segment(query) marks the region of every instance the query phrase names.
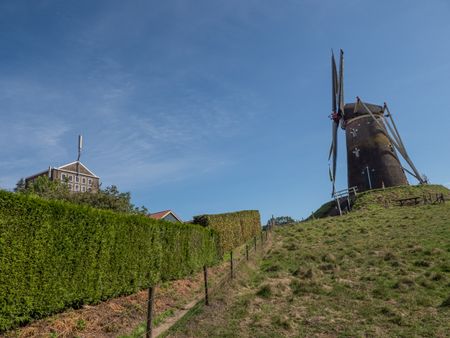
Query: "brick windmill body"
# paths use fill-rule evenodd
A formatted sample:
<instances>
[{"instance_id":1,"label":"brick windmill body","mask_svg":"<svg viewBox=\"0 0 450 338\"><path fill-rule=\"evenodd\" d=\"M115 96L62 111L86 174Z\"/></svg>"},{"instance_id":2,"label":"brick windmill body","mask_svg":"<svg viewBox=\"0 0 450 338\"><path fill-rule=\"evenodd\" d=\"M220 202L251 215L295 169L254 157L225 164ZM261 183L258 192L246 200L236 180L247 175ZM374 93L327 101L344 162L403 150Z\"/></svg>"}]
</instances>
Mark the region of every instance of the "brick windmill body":
<instances>
[{"instance_id":1,"label":"brick windmill body","mask_svg":"<svg viewBox=\"0 0 450 338\"><path fill-rule=\"evenodd\" d=\"M332 161L330 171L330 176L333 187L332 194L335 198L335 187L338 126L345 130L347 150L348 184L348 188L355 189L360 192L365 190L404 185L408 185L405 173L406 171L421 183L426 183L415 167L408 154L386 103L383 106L365 103L358 97L355 103L344 104L343 70L343 51L341 50L340 55L339 76L333 53L332 56L332 142L329 157ZM398 153L402 156L404 160L409 166L410 170L402 166Z\"/></svg>"}]
</instances>

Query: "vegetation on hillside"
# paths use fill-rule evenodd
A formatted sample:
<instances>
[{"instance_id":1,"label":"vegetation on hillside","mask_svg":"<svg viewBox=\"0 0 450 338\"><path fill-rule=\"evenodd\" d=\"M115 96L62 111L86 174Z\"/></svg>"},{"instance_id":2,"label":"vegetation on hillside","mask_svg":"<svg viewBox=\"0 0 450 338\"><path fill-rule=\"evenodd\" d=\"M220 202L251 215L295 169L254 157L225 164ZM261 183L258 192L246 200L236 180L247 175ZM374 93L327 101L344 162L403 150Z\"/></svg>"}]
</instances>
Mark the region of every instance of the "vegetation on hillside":
<instances>
[{"instance_id":1,"label":"vegetation on hillside","mask_svg":"<svg viewBox=\"0 0 450 338\"><path fill-rule=\"evenodd\" d=\"M187 277L207 266L216 265L224 253L234 249L261 232L259 212L255 210L216 215L205 215L200 218L205 224L181 224L162 221L140 215L99 209L58 200L52 194L46 200L33 193L13 193L0 190L0 296L0 332L36 319L45 317L68 308L96 303L114 297L135 292L158 283ZM51 189L42 191L58 193L63 185L54 185ZM222 226L220 233L215 230Z\"/></svg>"},{"instance_id":2,"label":"vegetation on hillside","mask_svg":"<svg viewBox=\"0 0 450 338\"><path fill-rule=\"evenodd\" d=\"M296 223L295 219L289 216L280 216L272 218L270 218L265 225L269 227L273 225L278 226L288 225Z\"/></svg>"},{"instance_id":3,"label":"vegetation on hillside","mask_svg":"<svg viewBox=\"0 0 450 338\"><path fill-rule=\"evenodd\" d=\"M120 192L114 184L103 189L100 187L98 192L80 192L76 193L70 192L68 185L64 182L50 180L47 176L41 176L26 186L23 179L18 181L14 190L17 193L32 195L36 195L43 198L53 200L60 200L67 201L72 203L91 206L95 208L102 209L111 210L119 212L133 213L148 214L148 210L145 206L137 207L131 203L131 196L130 192Z\"/></svg>"},{"instance_id":4,"label":"vegetation on hillside","mask_svg":"<svg viewBox=\"0 0 450 338\"><path fill-rule=\"evenodd\" d=\"M422 203L424 198L432 202L436 200L436 196L441 194L450 199L450 191L442 185L418 185L414 186L403 186L372 190L357 194L353 208L356 210L363 208L393 207L398 206L398 200L406 198L419 197ZM338 215L338 211L336 208L336 202L332 200L325 203L311 215L308 219L315 219Z\"/></svg>"},{"instance_id":5,"label":"vegetation on hillside","mask_svg":"<svg viewBox=\"0 0 450 338\"><path fill-rule=\"evenodd\" d=\"M240 211L220 214L194 216L193 223L198 224L211 229L214 230L218 237L218 245L221 250L222 255L223 254L245 243L250 239L257 235L261 232L260 212L256 210L244 210Z\"/></svg>"},{"instance_id":6,"label":"vegetation on hillside","mask_svg":"<svg viewBox=\"0 0 450 338\"><path fill-rule=\"evenodd\" d=\"M422 204L425 199L428 203L432 203L436 202L437 197L442 194L445 198L450 199L450 190L441 185L418 185L412 186L406 186L394 187L369 191L358 194L357 198L353 207L355 210L372 208L390 208L399 206L398 200L408 198L419 197Z\"/></svg>"},{"instance_id":7,"label":"vegetation on hillside","mask_svg":"<svg viewBox=\"0 0 450 338\"><path fill-rule=\"evenodd\" d=\"M226 290L216 296L214 309L204 308L184 326L178 329L172 336L233 336L238 332L242 337L327 336L399 336L408 337L419 336L446 337L450 331L450 203L399 207L385 202L407 195L428 193L429 186L424 189L411 187L366 193L359 201L358 210L344 216L314 220L276 229L273 240L273 247L256 269L249 271L232 286L233 291ZM448 194L448 190L440 187L441 192Z\"/></svg>"},{"instance_id":8,"label":"vegetation on hillside","mask_svg":"<svg viewBox=\"0 0 450 338\"><path fill-rule=\"evenodd\" d=\"M36 196L0 191L0 332L31 320L44 317L70 307L78 307L137 291L159 282L187 276L207 265L215 263L218 258L217 242L212 231L193 224L179 224L156 220L144 216L107 211L55 200L45 200Z\"/></svg>"}]
</instances>

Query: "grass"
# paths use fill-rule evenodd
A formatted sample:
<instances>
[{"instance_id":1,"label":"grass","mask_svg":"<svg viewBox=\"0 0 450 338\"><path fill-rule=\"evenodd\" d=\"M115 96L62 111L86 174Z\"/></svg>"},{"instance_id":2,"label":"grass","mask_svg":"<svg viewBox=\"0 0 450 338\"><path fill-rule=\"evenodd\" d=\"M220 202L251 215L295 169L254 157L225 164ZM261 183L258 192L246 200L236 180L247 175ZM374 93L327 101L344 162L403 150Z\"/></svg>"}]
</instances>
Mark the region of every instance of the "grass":
<instances>
[{"instance_id":1,"label":"grass","mask_svg":"<svg viewBox=\"0 0 450 338\"><path fill-rule=\"evenodd\" d=\"M353 207L356 210L361 209L376 208L381 206L384 207L394 207L398 205L397 199L416 197L424 198L431 203L436 200L436 194L443 194L448 199L450 199L450 191L442 185L419 185L417 186L410 186L394 187L367 191L359 194L355 204ZM336 201L332 200L325 203L308 217L307 220L324 218L329 216L336 207ZM334 214L338 214L336 210Z\"/></svg>"},{"instance_id":2,"label":"grass","mask_svg":"<svg viewBox=\"0 0 450 338\"><path fill-rule=\"evenodd\" d=\"M173 336L268 337L301 336L392 336L409 337L422 336L447 337L450 327L450 203L431 205L397 207L393 200L407 195L429 193L430 186L391 189L365 194L357 201L357 210L345 216L315 220L276 229L272 247L261 262L247 270L232 287L232 291L224 290L220 300L212 299L213 306L179 327ZM448 196L449 190L439 189Z\"/></svg>"},{"instance_id":3,"label":"grass","mask_svg":"<svg viewBox=\"0 0 450 338\"><path fill-rule=\"evenodd\" d=\"M147 329L146 324L146 322L143 322L137 326L132 332L131 334L127 335L123 335L118 338L136 338L141 337L145 334ZM176 310L172 309L167 309L169 310L164 311L153 319L153 327L156 327L162 323L166 319L173 316Z\"/></svg>"}]
</instances>

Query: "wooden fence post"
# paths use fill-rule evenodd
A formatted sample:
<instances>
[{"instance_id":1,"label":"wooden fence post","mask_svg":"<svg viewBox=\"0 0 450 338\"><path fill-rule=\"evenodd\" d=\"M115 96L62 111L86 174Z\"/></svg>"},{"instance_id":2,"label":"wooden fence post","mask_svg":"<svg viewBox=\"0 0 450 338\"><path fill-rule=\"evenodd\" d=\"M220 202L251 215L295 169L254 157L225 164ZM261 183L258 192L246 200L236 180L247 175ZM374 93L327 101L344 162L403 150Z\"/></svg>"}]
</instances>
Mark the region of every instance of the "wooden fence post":
<instances>
[{"instance_id":1,"label":"wooden fence post","mask_svg":"<svg viewBox=\"0 0 450 338\"><path fill-rule=\"evenodd\" d=\"M204 279L205 297L205 305L209 305L208 288L208 282L207 267L205 264L203 268L204 275Z\"/></svg>"},{"instance_id":2,"label":"wooden fence post","mask_svg":"<svg viewBox=\"0 0 450 338\"><path fill-rule=\"evenodd\" d=\"M234 272L233 261L233 250L231 250L230 253L230 265L231 279L235 278L234 277L233 272Z\"/></svg>"},{"instance_id":3,"label":"wooden fence post","mask_svg":"<svg viewBox=\"0 0 450 338\"><path fill-rule=\"evenodd\" d=\"M155 289L154 291L155 286L151 286L148 290L148 298L147 317L147 323L146 338L152 338L152 331L153 311L154 295Z\"/></svg>"},{"instance_id":4,"label":"wooden fence post","mask_svg":"<svg viewBox=\"0 0 450 338\"><path fill-rule=\"evenodd\" d=\"M248 244L246 244L246 259L248 262L249 258L249 253Z\"/></svg>"}]
</instances>

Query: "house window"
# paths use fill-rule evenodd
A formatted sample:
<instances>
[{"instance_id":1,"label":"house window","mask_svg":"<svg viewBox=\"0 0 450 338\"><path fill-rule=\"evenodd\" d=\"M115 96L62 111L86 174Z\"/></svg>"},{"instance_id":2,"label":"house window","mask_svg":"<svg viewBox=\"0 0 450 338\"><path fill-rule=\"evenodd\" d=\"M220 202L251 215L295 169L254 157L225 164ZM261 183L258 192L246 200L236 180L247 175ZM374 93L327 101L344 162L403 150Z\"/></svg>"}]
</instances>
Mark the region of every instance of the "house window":
<instances>
[{"instance_id":1,"label":"house window","mask_svg":"<svg viewBox=\"0 0 450 338\"><path fill-rule=\"evenodd\" d=\"M78 191L79 191L79 185L77 184L75 184L75 189L73 190Z\"/></svg>"},{"instance_id":2,"label":"house window","mask_svg":"<svg viewBox=\"0 0 450 338\"><path fill-rule=\"evenodd\" d=\"M70 183L68 184L69 190L72 190L72 184Z\"/></svg>"},{"instance_id":3,"label":"house window","mask_svg":"<svg viewBox=\"0 0 450 338\"><path fill-rule=\"evenodd\" d=\"M61 180L64 181L65 181L67 176L65 175L67 174L62 173L61 176Z\"/></svg>"},{"instance_id":4,"label":"house window","mask_svg":"<svg viewBox=\"0 0 450 338\"><path fill-rule=\"evenodd\" d=\"M81 191L84 192L86 191L86 187L85 186L81 186Z\"/></svg>"},{"instance_id":5,"label":"house window","mask_svg":"<svg viewBox=\"0 0 450 338\"><path fill-rule=\"evenodd\" d=\"M82 177L82 183L85 184L86 182L86 178L84 177Z\"/></svg>"},{"instance_id":6,"label":"house window","mask_svg":"<svg viewBox=\"0 0 450 338\"><path fill-rule=\"evenodd\" d=\"M69 181L72 182L73 180L73 176L72 175L68 175Z\"/></svg>"},{"instance_id":7,"label":"house window","mask_svg":"<svg viewBox=\"0 0 450 338\"><path fill-rule=\"evenodd\" d=\"M92 186L92 179L89 178L88 181L88 185L91 186Z\"/></svg>"},{"instance_id":8,"label":"house window","mask_svg":"<svg viewBox=\"0 0 450 338\"><path fill-rule=\"evenodd\" d=\"M75 178L75 181L78 182L79 182L79 178L78 174Z\"/></svg>"},{"instance_id":9,"label":"house window","mask_svg":"<svg viewBox=\"0 0 450 338\"><path fill-rule=\"evenodd\" d=\"M89 192L92 192L92 188L90 186L88 189Z\"/></svg>"}]
</instances>

